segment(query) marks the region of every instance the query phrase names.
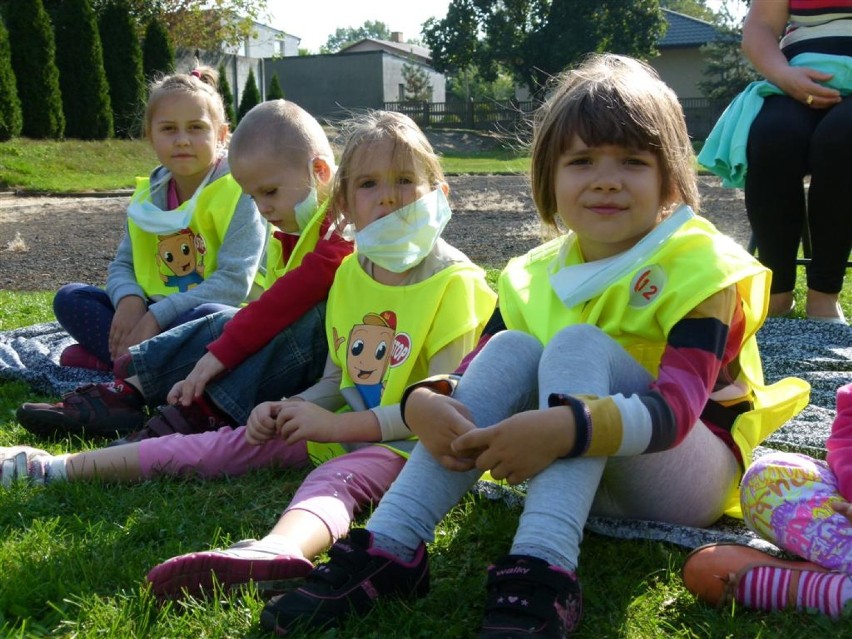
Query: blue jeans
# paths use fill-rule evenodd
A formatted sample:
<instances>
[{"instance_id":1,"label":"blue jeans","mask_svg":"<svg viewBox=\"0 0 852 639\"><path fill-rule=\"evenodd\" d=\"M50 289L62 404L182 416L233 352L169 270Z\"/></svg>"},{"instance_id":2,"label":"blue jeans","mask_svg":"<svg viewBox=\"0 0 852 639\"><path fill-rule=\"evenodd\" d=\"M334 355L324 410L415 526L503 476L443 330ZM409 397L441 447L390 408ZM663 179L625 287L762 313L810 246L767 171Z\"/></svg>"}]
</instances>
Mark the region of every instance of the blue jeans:
<instances>
[{"instance_id":1,"label":"blue jeans","mask_svg":"<svg viewBox=\"0 0 852 639\"><path fill-rule=\"evenodd\" d=\"M54 315L62 327L87 351L105 363L112 363L109 349L109 337L111 326L115 313L115 309L108 295L104 290L94 286L77 283L69 283L58 289L53 301ZM166 330L182 324L231 307L223 304L207 303L189 310L178 316Z\"/></svg>"},{"instance_id":2,"label":"blue jeans","mask_svg":"<svg viewBox=\"0 0 852 639\"><path fill-rule=\"evenodd\" d=\"M307 312L297 321L276 335L273 340L234 369L225 373L207 385L205 395L238 424L245 424L252 409L259 403L293 395L312 385L323 373L328 351L325 329L325 301ZM176 327L130 349L133 365L132 373L138 377L140 388L148 404L154 406L165 403L166 397L174 384L186 378L200 358L207 353L207 345L221 336L226 323L239 309L229 309Z\"/></svg>"}]
</instances>

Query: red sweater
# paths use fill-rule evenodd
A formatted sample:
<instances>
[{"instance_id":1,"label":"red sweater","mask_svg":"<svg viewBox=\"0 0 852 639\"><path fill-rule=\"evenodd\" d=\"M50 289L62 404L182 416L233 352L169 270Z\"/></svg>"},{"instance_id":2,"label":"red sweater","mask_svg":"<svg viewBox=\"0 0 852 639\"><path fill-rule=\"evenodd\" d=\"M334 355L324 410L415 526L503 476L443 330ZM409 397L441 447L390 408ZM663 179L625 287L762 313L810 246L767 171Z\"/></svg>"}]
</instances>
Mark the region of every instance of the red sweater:
<instances>
[{"instance_id":1,"label":"red sweater","mask_svg":"<svg viewBox=\"0 0 852 639\"><path fill-rule=\"evenodd\" d=\"M299 266L280 278L256 300L244 307L227 322L220 338L208 345L208 349L227 369L232 369L265 346L274 336L298 319L309 310L326 299L337 269L341 262L353 249L352 243L345 240L336 232L326 239L330 223L327 219L320 229L320 238L315 249L306 255ZM288 260L299 238L294 235L276 232L273 237L282 243L284 263Z\"/></svg>"}]
</instances>

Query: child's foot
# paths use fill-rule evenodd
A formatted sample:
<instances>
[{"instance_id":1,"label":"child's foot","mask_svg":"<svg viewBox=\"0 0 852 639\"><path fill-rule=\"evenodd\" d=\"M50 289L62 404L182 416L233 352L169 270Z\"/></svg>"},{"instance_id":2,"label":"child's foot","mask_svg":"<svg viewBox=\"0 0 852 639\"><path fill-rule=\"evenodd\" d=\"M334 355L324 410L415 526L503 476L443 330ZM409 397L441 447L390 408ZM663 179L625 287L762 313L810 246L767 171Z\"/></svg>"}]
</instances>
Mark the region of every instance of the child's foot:
<instances>
[{"instance_id":1,"label":"child's foot","mask_svg":"<svg viewBox=\"0 0 852 639\"><path fill-rule=\"evenodd\" d=\"M156 408L151 416L142 428L110 443L109 446L113 446L136 442L146 439L179 433L185 435L217 430L224 427L232 428L236 425L229 416L218 409L205 408L194 402L187 407L179 404L173 405L163 405Z\"/></svg>"},{"instance_id":2,"label":"child's foot","mask_svg":"<svg viewBox=\"0 0 852 639\"><path fill-rule=\"evenodd\" d=\"M306 576L313 568L311 562L301 556L279 554L279 549L269 547L253 538L239 542L228 548L187 554L174 557L154 567L146 576L152 587L152 593L161 599L177 598L183 595L196 597L213 591L214 579L224 590L253 581L258 582L276 581Z\"/></svg>"},{"instance_id":3,"label":"child's foot","mask_svg":"<svg viewBox=\"0 0 852 639\"><path fill-rule=\"evenodd\" d=\"M45 438L73 435L80 436L110 436L121 435L140 429L145 419L144 402L137 390L117 381L106 384L90 384L82 386L63 396L63 400L56 404L38 403L24 403L16 412L17 421L28 431Z\"/></svg>"},{"instance_id":4,"label":"child's foot","mask_svg":"<svg viewBox=\"0 0 852 639\"><path fill-rule=\"evenodd\" d=\"M43 485L46 481L49 464L52 459L51 455L43 450L25 446L15 446L13 447L0 447L0 483L3 487L7 488L19 481L26 481L35 485Z\"/></svg>"},{"instance_id":5,"label":"child's foot","mask_svg":"<svg viewBox=\"0 0 852 639\"><path fill-rule=\"evenodd\" d=\"M582 614L582 596L580 586L575 574L550 565L538 558L524 555L508 555L496 564L488 567L486 613L477 639L550 638L560 639L566 637L578 628Z\"/></svg>"},{"instance_id":6,"label":"child's foot","mask_svg":"<svg viewBox=\"0 0 852 639\"><path fill-rule=\"evenodd\" d=\"M108 371L112 370L112 365L100 359L88 351L79 344L72 344L63 350L59 359L59 366L75 367L99 371Z\"/></svg>"},{"instance_id":7,"label":"child's foot","mask_svg":"<svg viewBox=\"0 0 852 639\"><path fill-rule=\"evenodd\" d=\"M791 316L795 309L795 299L792 292L770 294L768 309L768 316L773 317L787 317Z\"/></svg>"},{"instance_id":8,"label":"child's foot","mask_svg":"<svg viewBox=\"0 0 852 639\"><path fill-rule=\"evenodd\" d=\"M790 608L800 610L816 610L833 617L839 617L852 596L852 579L844 574L830 571L810 562L784 560L747 546L736 544L711 544L697 549L689 554L682 569L682 578L688 590L704 601L718 606L735 601L748 608L770 611Z\"/></svg>"},{"instance_id":9,"label":"child's foot","mask_svg":"<svg viewBox=\"0 0 852 639\"><path fill-rule=\"evenodd\" d=\"M429 589L428 559L425 545L420 545L411 563L406 563L372 546L372 536L366 529L354 529L347 537L336 542L329 551L329 561L316 567L307 577L300 588L271 599L261 614L261 624L264 629L282 635L296 627L317 629L340 625L349 615L364 615L374 607L378 598L407 597L421 597L426 595Z\"/></svg>"}]
</instances>

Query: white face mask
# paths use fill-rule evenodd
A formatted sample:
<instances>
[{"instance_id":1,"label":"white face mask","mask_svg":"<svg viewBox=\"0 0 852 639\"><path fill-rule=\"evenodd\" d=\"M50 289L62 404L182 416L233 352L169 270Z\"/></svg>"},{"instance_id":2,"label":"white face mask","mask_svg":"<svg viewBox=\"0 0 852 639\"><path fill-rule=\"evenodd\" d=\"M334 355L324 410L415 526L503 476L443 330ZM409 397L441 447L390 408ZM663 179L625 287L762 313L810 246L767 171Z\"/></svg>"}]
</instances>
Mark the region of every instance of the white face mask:
<instances>
[{"instance_id":1,"label":"white face mask","mask_svg":"<svg viewBox=\"0 0 852 639\"><path fill-rule=\"evenodd\" d=\"M313 177L312 178L312 184L309 192L305 199L296 204L294 208L296 221L300 232L304 230L314 215L318 208L318 196Z\"/></svg>"},{"instance_id":2,"label":"white face mask","mask_svg":"<svg viewBox=\"0 0 852 639\"><path fill-rule=\"evenodd\" d=\"M155 185L149 186L149 190L132 199L128 207L128 216L143 230L152 234L165 235L171 234L189 227L198 200L202 191L209 181L215 169L215 167L208 173L191 198L173 210L162 210L152 202L151 194L156 190L166 186L171 178L171 173L166 173L165 177Z\"/></svg>"},{"instance_id":3,"label":"white face mask","mask_svg":"<svg viewBox=\"0 0 852 639\"><path fill-rule=\"evenodd\" d=\"M451 217L451 210L443 190L439 188L417 200L368 225L363 229L355 233L356 250L377 265L391 272L401 273L417 265L430 253Z\"/></svg>"}]
</instances>

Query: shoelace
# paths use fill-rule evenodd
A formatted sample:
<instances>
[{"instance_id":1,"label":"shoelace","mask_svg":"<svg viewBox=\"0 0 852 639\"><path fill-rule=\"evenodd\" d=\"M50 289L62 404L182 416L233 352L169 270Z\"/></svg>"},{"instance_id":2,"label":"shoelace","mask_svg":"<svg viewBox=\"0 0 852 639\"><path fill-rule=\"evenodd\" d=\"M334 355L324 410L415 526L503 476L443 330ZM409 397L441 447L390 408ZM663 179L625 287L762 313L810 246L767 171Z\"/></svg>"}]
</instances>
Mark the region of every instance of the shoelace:
<instances>
[{"instance_id":1,"label":"shoelace","mask_svg":"<svg viewBox=\"0 0 852 639\"><path fill-rule=\"evenodd\" d=\"M314 580L328 583L334 588L339 588L349 580L355 574L359 573L368 565L372 558L366 551L350 545L345 546L351 550L346 550L339 544L335 544L329 551L330 561L317 567L306 577L308 581Z\"/></svg>"}]
</instances>

